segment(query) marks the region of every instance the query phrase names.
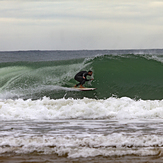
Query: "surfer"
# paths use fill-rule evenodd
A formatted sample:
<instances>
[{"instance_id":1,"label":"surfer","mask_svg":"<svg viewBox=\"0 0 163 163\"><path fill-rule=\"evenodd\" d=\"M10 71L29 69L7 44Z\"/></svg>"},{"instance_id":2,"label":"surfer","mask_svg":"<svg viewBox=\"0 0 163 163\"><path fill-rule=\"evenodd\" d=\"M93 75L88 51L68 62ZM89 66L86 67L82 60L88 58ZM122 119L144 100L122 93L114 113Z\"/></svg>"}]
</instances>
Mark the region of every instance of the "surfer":
<instances>
[{"instance_id":1,"label":"surfer","mask_svg":"<svg viewBox=\"0 0 163 163\"><path fill-rule=\"evenodd\" d=\"M89 81L94 79L89 79L85 78L87 77L87 75L91 76L93 72L91 71L86 72L88 71L81 71L79 72L75 75L74 79L79 82L79 83L74 86L75 87L79 86L80 84L80 88L84 88L83 85L86 81Z\"/></svg>"}]
</instances>

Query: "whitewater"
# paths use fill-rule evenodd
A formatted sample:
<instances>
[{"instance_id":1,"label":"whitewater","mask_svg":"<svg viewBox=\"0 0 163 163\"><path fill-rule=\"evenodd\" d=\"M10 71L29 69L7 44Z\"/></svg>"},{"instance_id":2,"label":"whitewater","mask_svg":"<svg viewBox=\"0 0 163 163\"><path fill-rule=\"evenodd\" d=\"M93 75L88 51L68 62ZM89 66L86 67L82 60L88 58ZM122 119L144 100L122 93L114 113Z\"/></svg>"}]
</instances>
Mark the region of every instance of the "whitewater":
<instances>
[{"instance_id":1,"label":"whitewater","mask_svg":"<svg viewBox=\"0 0 163 163\"><path fill-rule=\"evenodd\" d=\"M163 100L156 100L152 101L148 100L149 101L140 100L136 101L126 97L121 98L117 98L111 97L107 99L103 100L90 99L86 98L80 99L66 99L64 98L55 100L45 97L41 100L37 100L33 101L31 99L27 100L17 99L19 100L0 100L0 119L3 120L32 120L61 119L104 119L123 120L127 120L141 118L147 119L151 118L158 119L163 119Z\"/></svg>"},{"instance_id":2,"label":"whitewater","mask_svg":"<svg viewBox=\"0 0 163 163\"><path fill-rule=\"evenodd\" d=\"M0 151L0 159L3 162L21 162L24 160L39 162L71 162L75 161L80 162L163 162L163 96L163 79L162 75L163 65L163 50L157 49L153 50L137 50L71 51L29 51L7 52L0 52ZM86 87L94 87L98 89L88 92L78 91L71 89L77 82L72 77L81 70L92 70L94 80L85 84Z\"/></svg>"}]
</instances>

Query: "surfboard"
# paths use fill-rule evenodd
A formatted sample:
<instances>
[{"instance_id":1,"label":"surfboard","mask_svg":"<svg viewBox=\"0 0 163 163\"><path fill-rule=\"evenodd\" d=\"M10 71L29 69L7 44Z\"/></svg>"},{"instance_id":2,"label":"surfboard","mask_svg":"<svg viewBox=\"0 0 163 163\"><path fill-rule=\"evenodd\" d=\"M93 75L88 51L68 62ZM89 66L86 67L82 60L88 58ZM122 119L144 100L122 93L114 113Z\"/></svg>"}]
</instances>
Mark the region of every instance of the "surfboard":
<instances>
[{"instance_id":1,"label":"surfboard","mask_svg":"<svg viewBox=\"0 0 163 163\"><path fill-rule=\"evenodd\" d=\"M84 91L91 91L96 89L98 88L82 88L74 87L72 88L77 90Z\"/></svg>"}]
</instances>

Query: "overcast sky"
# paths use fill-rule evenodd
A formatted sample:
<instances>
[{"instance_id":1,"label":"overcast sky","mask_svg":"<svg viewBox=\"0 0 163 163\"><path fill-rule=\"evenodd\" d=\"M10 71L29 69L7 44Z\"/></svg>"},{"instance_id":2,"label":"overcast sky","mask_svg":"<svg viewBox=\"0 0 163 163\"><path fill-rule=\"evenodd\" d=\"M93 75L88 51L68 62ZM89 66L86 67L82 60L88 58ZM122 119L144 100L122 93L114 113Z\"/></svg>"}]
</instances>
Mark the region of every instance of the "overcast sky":
<instances>
[{"instance_id":1,"label":"overcast sky","mask_svg":"<svg viewBox=\"0 0 163 163\"><path fill-rule=\"evenodd\" d=\"M142 49L146 48L150 49L155 48L163 48L163 0L10 0L12 1L4 0L0 0L0 51L19 50L67 50L100 49Z\"/></svg>"}]
</instances>

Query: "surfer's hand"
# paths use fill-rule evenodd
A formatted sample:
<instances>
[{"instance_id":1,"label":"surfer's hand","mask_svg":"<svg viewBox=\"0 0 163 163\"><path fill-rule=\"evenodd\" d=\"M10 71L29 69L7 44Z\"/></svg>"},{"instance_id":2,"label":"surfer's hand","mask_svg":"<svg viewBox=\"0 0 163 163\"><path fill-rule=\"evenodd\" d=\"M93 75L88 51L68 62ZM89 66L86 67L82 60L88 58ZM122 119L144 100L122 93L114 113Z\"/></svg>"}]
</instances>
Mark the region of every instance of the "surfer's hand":
<instances>
[{"instance_id":1,"label":"surfer's hand","mask_svg":"<svg viewBox=\"0 0 163 163\"><path fill-rule=\"evenodd\" d=\"M90 80L95 80L93 78Z\"/></svg>"}]
</instances>

